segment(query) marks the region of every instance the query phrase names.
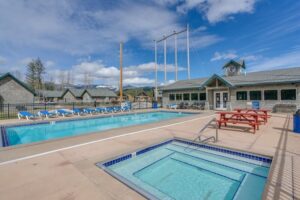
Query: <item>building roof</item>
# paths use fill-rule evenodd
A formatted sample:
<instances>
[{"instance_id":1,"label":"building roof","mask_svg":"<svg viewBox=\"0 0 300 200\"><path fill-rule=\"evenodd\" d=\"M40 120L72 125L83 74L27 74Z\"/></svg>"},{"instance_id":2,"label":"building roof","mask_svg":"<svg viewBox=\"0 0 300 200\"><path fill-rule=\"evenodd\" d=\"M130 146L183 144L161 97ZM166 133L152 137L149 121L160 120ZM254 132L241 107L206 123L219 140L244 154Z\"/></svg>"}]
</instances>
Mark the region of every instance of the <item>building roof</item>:
<instances>
[{"instance_id":1,"label":"building roof","mask_svg":"<svg viewBox=\"0 0 300 200\"><path fill-rule=\"evenodd\" d=\"M67 89L64 94L68 91L70 91L76 98L80 98L83 94L85 91L85 89L81 89L69 88L71 89Z\"/></svg>"},{"instance_id":2,"label":"building roof","mask_svg":"<svg viewBox=\"0 0 300 200\"><path fill-rule=\"evenodd\" d=\"M9 73L4 73L6 74L0 74L0 81L8 77L9 77L11 78L27 90L34 95L36 95L36 94L33 89L30 88L27 84L20 80L16 78L16 77Z\"/></svg>"},{"instance_id":3,"label":"building roof","mask_svg":"<svg viewBox=\"0 0 300 200\"><path fill-rule=\"evenodd\" d=\"M224 64L223 69L230 65L238 66L244 68L245 69L246 68L245 65L245 61L243 60L239 61L231 60L230 61Z\"/></svg>"},{"instance_id":4,"label":"building roof","mask_svg":"<svg viewBox=\"0 0 300 200\"><path fill-rule=\"evenodd\" d=\"M61 90L62 91L56 90L38 90L37 92L39 96L49 98L59 98L63 96L61 95L63 95L65 91Z\"/></svg>"},{"instance_id":5,"label":"building roof","mask_svg":"<svg viewBox=\"0 0 300 200\"><path fill-rule=\"evenodd\" d=\"M92 97L117 97L116 93L111 90L107 88L96 88L92 89L86 89L86 92Z\"/></svg>"},{"instance_id":6,"label":"building roof","mask_svg":"<svg viewBox=\"0 0 300 200\"><path fill-rule=\"evenodd\" d=\"M294 68L290 68L273 70L265 71L254 72L248 73L244 75L228 76L224 76L214 75L210 77L188 80L181 80L163 87L162 86L161 90L174 90L194 88L201 88L205 87L208 80L215 76L221 77L225 82L230 83L229 87L247 86L256 85L274 84L293 83L300 83L300 67L296 67Z\"/></svg>"}]
</instances>

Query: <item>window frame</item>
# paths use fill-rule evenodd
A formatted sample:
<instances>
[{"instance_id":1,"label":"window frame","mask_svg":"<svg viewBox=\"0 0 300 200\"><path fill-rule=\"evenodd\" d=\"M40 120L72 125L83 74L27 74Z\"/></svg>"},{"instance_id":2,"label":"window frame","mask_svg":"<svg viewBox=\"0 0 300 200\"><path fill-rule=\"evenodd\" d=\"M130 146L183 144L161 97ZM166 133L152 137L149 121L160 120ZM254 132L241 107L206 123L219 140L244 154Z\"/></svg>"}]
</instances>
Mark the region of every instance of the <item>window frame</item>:
<instances>
[{"instance_id":1,"label":"window frame","mask_svg":"<svg viewBox=\"0 0 300 200\"><path fill-rule=\"evenodd\" d=\"M281 89L280 92L280 99L283 100L293 100L293 101L297 100L297 90L296 89ZM295 93L295 99L291 99L285 98L286 99L281 98L283 97L283 91L292 91L293 90Z\"/></svg>"},{"instance_id":2,"label":"window frame","mask_svg":"<svg viewBox=\"0 0 300 200\"><path fill-rule=\"evenodd\" d=\"M247 101L248 99L248 92L246 91L236 91L236 100L239 101ZM246 93L246 99L238 99L238 93Z\"/></svg>"},{"instance_id":3,"label":"window frame","mask_svg":"<svg viewBox=\"0 0 300 200\"><path fill-rule=\"evenodd\" d=\"M191 93L191 99L190 97L191 101L199 101L199 93L195 93ZM193 94L194 96L196 94L197 96L197 98L195 99L192 98Z\"/></svg>"},{"instance_id":4,"label":"window frame","mask_svg":"<svg viewBox=\"0 0 300 200\"><path fill-rule=\"evenodd\" d=\"M205 92L201 92L203 93L199 93L199 100L202 101L206 101L207 100L207 96ZM202 95L204 94L205 95L205 99L202 99L201 96Z\"/></svg>"},{"instance_id":5,"label":"window frame","mask_svg":"<svg viewBox=\"0 0 300 200\"><path fill-rule=\"evenodd\" d=\"M190 101L191 97L190 98L190 93L183 93L182 97L183 101ZM188 99L185 99L185 95L188 95Z\"/></svg>"},{"instance_id":6,"label":"window frame","mask_svg":"<svg viewBox=\"0 0 300 200\"><path fill-rule=\"evenodd\" d=\"M264 100L272 100L270 101L274 100L278 100L278 90L273 90L269 89L271 90L264 90ZM265 98L269 95L266 95L266 92L276 92L275 95L276 93L276 98L275 99L271 98Z\"/></svg>"},{"instance_id":7,"label":"window frame","mask_svg":"<svg viewBox=\"0 0 300 200\"><path fill-rule=\"evenodd\" d=\"M262 91L260 90L253 90L249 91L249 99L252 101L261 101L262 99ZM251 93L253 93L254 92L259 92L260 94L260 98L256 99L253 99L251 95Z\"/></svg>"},{"instance_id":8,"label":"window frame","mask_svg":"<svg viewBox=\"0 0 300 200\"><path fill-rule=\"evenodd\" d=\"M173 93L170 93L169 96L169 101L175 101L175 96L177 96ZM171 95L173 95L173 99L171 99Z\"/></svg>"},{"instance_id":9,"label":"window frame","mask_svg":"<svg viewBox=\"0 0 300 200\"><path fill-rule=\"evenodd\" d=\"M176 93L175 97L176 96L175 100L176 98L176 101L180 101L178 100L182 101L183 97L182 93ZM179 99L178 97L177 99L178 96L182 97Z\"/></svg>"}]
</instances>

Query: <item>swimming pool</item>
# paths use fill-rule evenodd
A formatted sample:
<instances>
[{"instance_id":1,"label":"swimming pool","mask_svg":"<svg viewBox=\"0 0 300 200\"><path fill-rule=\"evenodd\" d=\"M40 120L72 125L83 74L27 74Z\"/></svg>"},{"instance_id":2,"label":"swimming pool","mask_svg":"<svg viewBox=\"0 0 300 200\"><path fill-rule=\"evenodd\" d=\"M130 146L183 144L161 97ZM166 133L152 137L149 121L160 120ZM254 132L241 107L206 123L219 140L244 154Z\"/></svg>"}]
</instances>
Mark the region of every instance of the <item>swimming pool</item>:
<instances>
[{"instance_id":1,"label":"swimming pool","mask_svg":"<svg viewBox=\"0 0 300 200\"><path fill-rule=\"evenodd\" d=\"M149 199L174 199L179 200L208 199L212 200L227 199L235 199L252 200L261 199L271 163L271 158L248 153L241 152L213 146L193 143L185 140L174 139L166 142L119 157L115 159L99 163L97 165L119 180Z\"/></svg>"},{"instance_id":2,"label":"swimming pool","mask_svg":"<svg viewBox=\"0 0 300 200\"><path fill-rule=\"evenodd\" d=\"M73 120L67 120L52 122L44 122L36 124L22 125L17 126L1 127L1 131L2 139L3 146L9 146L21 144L26 144L48 140L79 135L86 134L94 132L98 132L111 129L135 125L146 124L160 121L170 119L187 116L191 115L191 113L169 112L161 111L156 112L134 113L119 115L102 117L86 118L79 119Z\"/></svg>"}]
</instances>

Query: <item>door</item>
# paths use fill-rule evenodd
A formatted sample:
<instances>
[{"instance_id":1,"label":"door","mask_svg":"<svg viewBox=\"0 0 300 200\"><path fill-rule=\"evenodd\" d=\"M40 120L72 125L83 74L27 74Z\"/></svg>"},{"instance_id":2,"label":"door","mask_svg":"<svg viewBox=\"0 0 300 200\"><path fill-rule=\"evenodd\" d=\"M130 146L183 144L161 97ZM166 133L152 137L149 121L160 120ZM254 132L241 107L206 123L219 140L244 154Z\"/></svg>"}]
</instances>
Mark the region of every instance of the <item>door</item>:
<instances>
[{"instance_id":1,"label":"door","mask_svg":"<svg viewBox=\"0 0 300 200\"><path fill-rule=\"evenodd\" d=\"M228 105L228 92L227 92L217 91L219 92L214 92L214 109L219 110L226 110Z\"/></svg>"}]
</instances>

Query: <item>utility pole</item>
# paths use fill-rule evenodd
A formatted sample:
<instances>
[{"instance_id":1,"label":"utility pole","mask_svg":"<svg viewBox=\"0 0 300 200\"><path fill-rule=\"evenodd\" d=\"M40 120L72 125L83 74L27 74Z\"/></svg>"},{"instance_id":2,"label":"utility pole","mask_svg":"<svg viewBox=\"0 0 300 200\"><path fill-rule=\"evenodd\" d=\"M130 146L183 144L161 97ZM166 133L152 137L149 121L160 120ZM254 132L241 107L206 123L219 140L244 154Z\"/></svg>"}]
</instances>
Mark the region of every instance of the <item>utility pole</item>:
<instances>
[{"instance_id":1,"label":"utility pole","mask_svg":"<svg viewBox=\"0 0 300 200\"><path fill-rule=\"evenodd\" d=\"M179 80L178 79L178 71L177 56L177 35L175 30L174 33L175 34L174 37L175 41L175 45L173 46L175 46L174 50L175 56L174 54L175 58L175 81Z\"/></svg>"},{"instance_id":2,"label":"utility pole","mask_svg":"<svg viewBox=\"0 0 300 200\"><path fill-rule=\"evenodd\" d=\"M164 80L166 85L167 81L167 66L166 61L167 63L166 47L167 43L166 42L166 38L164 41Z\"/></svg>"},{"instance_id":3,"label":"utility pole","mask_svg":"<svg viewBox=\"0 0 300 200\"><path fill-rule=\"evenodd\" d=\"M120 100L122 104L123 98L123 82L122 84L123 80L123 68L122 70L123 66L122 67L123 63L123 54L122 56L123 50L123 44L121 41L120 46Z\"/></svg>"},{"instance_id":4,"label":"utility pole","mask_svg":"<svg viewBox=\"0 0 300 200\"><path fill-rule=\"evenodd\" d=\"M190 62L189 47L189 24L187 24L187 31L186 29L187 37L187 67L188 69L187 68L188 74L188 79L190 79Z\"/></svg>"},{"instance_id":5,"label":"utility pole","mask_svg":"<svg viewBox=\"0 0 300 200\"><path fill-rule=\"evenodd\" d=\"M157 87L157 79L158 78L157 74L158 76L157 71L157 44L156 40L154 40L155 44L155 101L157 101L157 92L158 94Z\"/></svg>"}]
</instances>

